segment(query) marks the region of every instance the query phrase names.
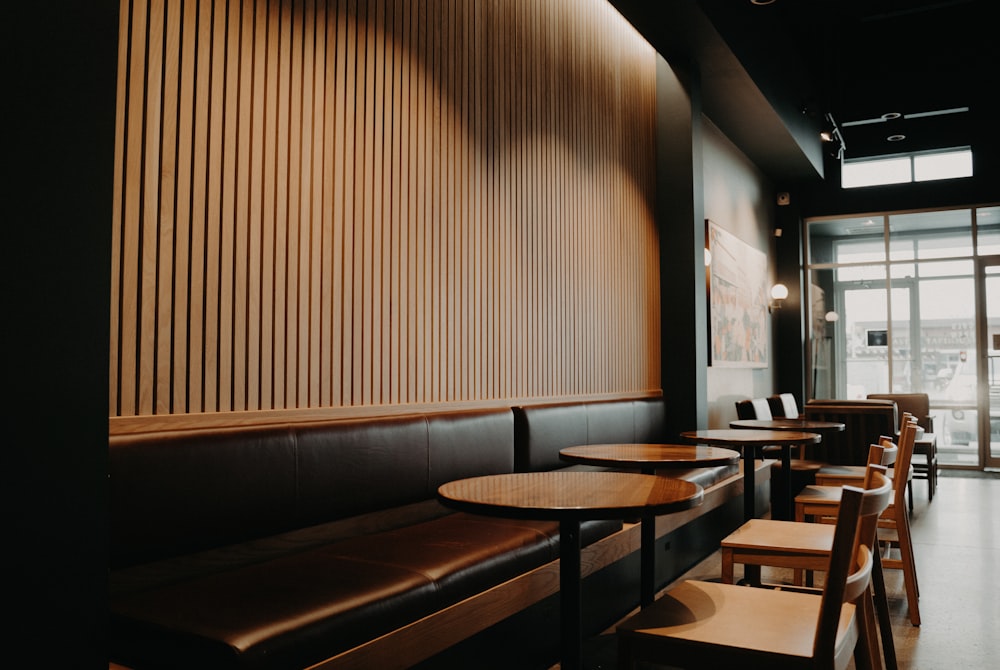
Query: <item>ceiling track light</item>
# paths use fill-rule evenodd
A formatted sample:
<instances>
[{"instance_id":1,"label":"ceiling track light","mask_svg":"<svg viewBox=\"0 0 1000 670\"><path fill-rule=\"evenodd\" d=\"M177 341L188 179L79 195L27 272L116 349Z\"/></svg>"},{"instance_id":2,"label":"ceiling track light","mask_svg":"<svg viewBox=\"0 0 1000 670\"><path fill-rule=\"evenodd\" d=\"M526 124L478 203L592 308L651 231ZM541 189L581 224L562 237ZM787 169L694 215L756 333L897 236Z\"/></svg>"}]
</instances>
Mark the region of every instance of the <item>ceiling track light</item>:
<instances>
[{"instance_id":1,"label":"ceiling track light","mask_svg":"<svg viewBox=\"0 0 1000 670\"><path fill-rule=\"evenodd\" d=\"M837 143L835 147L831 148L830 155L842 161L846 150L846 143L840 130L832 114L828 112L824 115L825 125L820 134L822 141L829 144Z\"/></svg>"}]
</instances>

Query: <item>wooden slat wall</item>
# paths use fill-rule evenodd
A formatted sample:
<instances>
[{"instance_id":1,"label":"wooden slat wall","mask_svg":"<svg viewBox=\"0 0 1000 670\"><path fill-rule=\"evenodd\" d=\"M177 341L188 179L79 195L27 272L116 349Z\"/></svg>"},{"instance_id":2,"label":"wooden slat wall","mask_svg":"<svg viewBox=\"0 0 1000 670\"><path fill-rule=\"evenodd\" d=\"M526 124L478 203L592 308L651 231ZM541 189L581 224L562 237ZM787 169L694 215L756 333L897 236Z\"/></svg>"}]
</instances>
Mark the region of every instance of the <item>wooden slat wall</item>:
<instances>
[{"instance_id":1,"label":"wooden slat wall","mask_svg":"<svg viewBox=\"0 0 1000 670\"><path fill-rule=\"evenodd\" d=\"M113 264L110 417L470 402L644 393L660 389L657 237L653 217L655 68L653 51L604 0L343 0L267 1L122 0Z\"/></svg>"}]
</instances>

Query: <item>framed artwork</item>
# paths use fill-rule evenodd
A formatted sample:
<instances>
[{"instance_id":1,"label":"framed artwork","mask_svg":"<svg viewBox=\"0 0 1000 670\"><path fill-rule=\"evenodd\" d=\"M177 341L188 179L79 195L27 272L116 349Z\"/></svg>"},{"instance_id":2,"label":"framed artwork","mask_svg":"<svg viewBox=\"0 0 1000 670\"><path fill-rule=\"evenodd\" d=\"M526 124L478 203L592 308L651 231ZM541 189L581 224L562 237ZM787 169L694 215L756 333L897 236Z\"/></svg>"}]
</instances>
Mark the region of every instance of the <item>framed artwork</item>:
<instances>
[{"instance_id":1,"label":"framed artwork","mask_svg":"<svg viewBox=\"0 0 1000 670\"><path fill-rule=\"evenodd\" d=\"M708 247L710 254L709 293L709 326L711 357L711 365L723 367L768 367L768 333L767 256L710 220L706 220Z\"/></svg>"}]
</instances>

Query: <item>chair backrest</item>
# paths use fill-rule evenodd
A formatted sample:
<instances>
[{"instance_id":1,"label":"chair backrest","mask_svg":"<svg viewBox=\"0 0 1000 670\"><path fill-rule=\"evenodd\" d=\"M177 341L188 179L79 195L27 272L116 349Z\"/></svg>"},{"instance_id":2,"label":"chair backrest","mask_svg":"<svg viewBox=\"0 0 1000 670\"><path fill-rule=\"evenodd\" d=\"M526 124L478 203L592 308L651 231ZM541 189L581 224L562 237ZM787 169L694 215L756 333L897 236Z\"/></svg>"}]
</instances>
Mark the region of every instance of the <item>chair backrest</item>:
<instances>
[{"instance_id":1,"label":"chair backrest","mask_svg":"<svg viewBox=\"0 0 1000 670\"><path fill-rule=\"evenodd\" d=\"M870 445L867 465L884 465L882 461L884 460L884 454L886 447L882 444L876 444L874 443ZM867 468L866 470L866 477L867 475Z\"/></svg>"},{"instance_id":2,"label":"chair backrest","mask_svg":"<svg viewBox=\"0 0 1000 670\"><path fill-rule=\"evenodd\" d=\"M770 396L768 400L772 417L798 418L801 414L795 396L791 393L781 393L779 394Z\"/></svg>"},{"instance_id":3,"label":"chair backrest","mask_svg":"<svg viewBox=\"0 0 1000 670\"><path fill-rule=\"evenodd\" d=\"M773 418L767 398L744 399L735 402L738 419L755 419L768 420Z\"/></svg>"},{"instance_id":4,"label":"chair backrest","mask_svg":"<svg viewBox=\"0 0 1000 670\"><path fill-rule=\"evenodd\" d=\"M901 427L900 435L898 443L898 453L893 467L896 474L893 479L893 484L895 490L893 504L900 510L905 510L905 497L907 486L908 473L912 457L918 427L915 422L909 422Z\"/></svg>"},{"instance_id":5,"label":"chair backrest","mask_svg":"<svg viewBox=\"0 0 1000 670\"><path fill-rule=\"evenodd\" d=\"M929 404L929 395L925 393L887 393L883 394L868 394L866 398L874 400L887 400L895 402L899 412L907 412L916 417L919 426L927 432L933 432L933 424Z\"/></svg>"},{"instance_id":6,"label":"chair backrest","mask_svg":"<svg viewBox=\"0 0 1000 670\"><path fill-rule=\"evenodd\" d=\"M810 400L805 407L806 419L837 422L845 424L845 430L840 432L825 432L823 441L815 451L817 459L833 464L845 465L865 465L868 445L878 442L881 436L895 436L898 426L895 404L889 401L850 401Z\"/></svg>"},{"instance_id":7,"label":"chair backrest","mask_svg":"<svg viewBox=\"0 0 1000 670\"><path fill-rule=\"evenodd\" d=\"M764 420L768 420L773 418L773 416L767 398L755 398L750 400L755 412L755 418Z\"/></svg>"},{"instance_id":8,"label":"chair backrest","mask_svg":"<svg viewBox=\"0 0 1000 670\"><path fill-rule=\"evenodd\" d=\"M757 418L751 399L743 399L735 402L735 405L738 419L744 420Z\"/></svg>"},{"instance_id":9,"label":"chair backrest","mask_svg":"<svg viewBox=\"0 0 1000 670\"><path fill-rule=\"evenodd\" d=\"M874 546L877 521L888 505L892 494L892 485L886 476L884 466L869 465L866 472L865 489L848 486L843 487L827 574L822 597L821 611L814 643L814 658L832 659L843 605L857 601L869 589L873 560L872 547Z\"/></svg>"},{"instance_id":10,"label":"chair backrest","mask_svg":"<svg viewBox=\"0 0 1000 670\"><path fill-rule=\"evenodd\" d=\"M880 436L878 446L882 446L882 456L879 464L887 467L894 465L898 457L898 446L889 436ZM872 463L870 457L868 463Z\"/></svg>"}]
</instances>

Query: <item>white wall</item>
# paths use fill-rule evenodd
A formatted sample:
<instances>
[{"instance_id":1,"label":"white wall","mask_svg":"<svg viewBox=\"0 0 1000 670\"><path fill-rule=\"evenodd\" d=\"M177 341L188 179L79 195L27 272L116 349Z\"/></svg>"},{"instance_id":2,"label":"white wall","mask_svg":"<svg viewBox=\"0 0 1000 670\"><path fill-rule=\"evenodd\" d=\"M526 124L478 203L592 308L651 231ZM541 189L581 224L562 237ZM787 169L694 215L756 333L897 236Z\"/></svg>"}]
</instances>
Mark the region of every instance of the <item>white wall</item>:
<instances>
[{"instance_id":1,"label":"white wall","mask_svg":"<svg viewBox=\"0 0 1000 670\"><path fill-rule=\"evenodd\" d=\"M751 246L764 252L772 259L772 230L775 217L775 194L773 186L763 174L719 129L706 119L703 150L704 162L705 216ZM772 336L767 368L709 367L707 377L708 428L724 428L736 417L735 400L769 395L775 392L772 367L775 355ZM773 266L768 270L773 278Z\"/></svg>"}]
</instances>

